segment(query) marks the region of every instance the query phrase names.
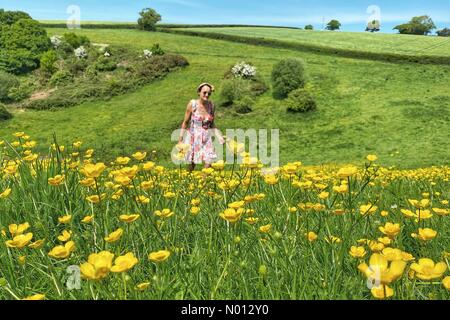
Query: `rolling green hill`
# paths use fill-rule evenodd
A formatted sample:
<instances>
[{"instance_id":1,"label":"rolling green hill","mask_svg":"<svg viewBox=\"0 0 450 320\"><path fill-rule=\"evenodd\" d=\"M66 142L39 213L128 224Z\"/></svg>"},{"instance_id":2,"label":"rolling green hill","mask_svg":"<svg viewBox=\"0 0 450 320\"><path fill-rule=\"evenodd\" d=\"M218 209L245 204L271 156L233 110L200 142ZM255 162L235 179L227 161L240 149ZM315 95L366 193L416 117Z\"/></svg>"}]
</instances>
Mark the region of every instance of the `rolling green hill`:
<instances>
[{"instance_id":1,"label":"rolling green hill","mask_svg":"<svg viewBox=\"0 0 450 320\"><path fill-rule=\"evenodd\" d=\"M404 168L449 164L450 118L449 66L400 64L336 57L296 51L241 44L184 35L145 32L136 30L83 29L75 32L88 36L92 42L125 45L140 52L158 42L167 52L183 54L189 61L190 66L139 90L107 101L89 102L71 108L54 111L16 111L14 119L0 124L0 135L3 139L16 131L25 131L38 141L40 148L46 148L54 131L63 145L81 138L85 146L94 147L101 158L129 154L137 150L158 150L160 163L169 164L169 153L175 143L170 141L170 133L180 126L187 102L196 97L195 87L202 81L213 82L220 92L223 75L231 65L244 60L253 62L268 83L272 66L282 58L291 57L303 58L307 63L310 81L318 103L318 111L308 114L287 114L282 102L273 100L269 91L259 99L252 113L241 116L226 108L219 108L217 126L223 130L227 128L279 128L281 141L280 155L282 163L299 160L307 164L360 162L368 153L376 153L383 165L394 165ZM420 51L431 41L442 40L422 37L420 42L414 37L376 34L361 34L358 41L355 34L313 32L307 35L319 43L322 36L322 44L340 46L351 45L381 50L370 46L370 37L392 39L389 46L393 47L397 37L400 47ZM64 29L48 28L49 35L66 33ZM283 30L289 38L296 32L303 35L304 31Z\"/></svg>"}]
</instances>

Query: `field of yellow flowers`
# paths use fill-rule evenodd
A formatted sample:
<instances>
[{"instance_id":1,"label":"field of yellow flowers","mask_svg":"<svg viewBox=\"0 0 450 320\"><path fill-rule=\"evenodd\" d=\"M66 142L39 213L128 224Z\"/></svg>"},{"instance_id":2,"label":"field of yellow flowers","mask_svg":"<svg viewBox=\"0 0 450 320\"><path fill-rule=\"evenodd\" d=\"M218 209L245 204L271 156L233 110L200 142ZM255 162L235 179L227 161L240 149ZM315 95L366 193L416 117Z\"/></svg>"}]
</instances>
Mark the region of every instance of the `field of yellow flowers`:
<instances>
[{"instance_id":1,"label":"field of yellow flowers","mask_svg":"<svg viewBox=\"0 0 450 320\"><path fill-rule=\"evenodd\" d=\"M262 165L247 156L245 163L225 166L220 162L207 169L191 173L182 168L170 169L157 165L146 152L137 152L108 164L94 159L102 158L76 140L72 146L50 145L47 154L37 154L33 150L38 143L22 132L18 132L10 139L0 140L0 238L0 299L449 299L450 275L448 268L450 253L449 229L450 167L436 167L404 171L380 167L376 155L368 155L364 166L341 166L302 167L301 162L288 163L272 173L262 173Z\"/></svg>"}]
</instances>

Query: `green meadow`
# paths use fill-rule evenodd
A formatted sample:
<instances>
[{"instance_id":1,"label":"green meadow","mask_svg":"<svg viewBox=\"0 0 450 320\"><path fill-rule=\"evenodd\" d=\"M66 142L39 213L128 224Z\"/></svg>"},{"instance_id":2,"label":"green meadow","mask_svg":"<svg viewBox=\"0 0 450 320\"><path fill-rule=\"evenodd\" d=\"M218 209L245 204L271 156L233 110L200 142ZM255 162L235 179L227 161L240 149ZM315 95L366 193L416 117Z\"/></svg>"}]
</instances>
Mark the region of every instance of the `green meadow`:
<instances>
[{"instance_id":1,"label":"green meadow","mask_svg":"<svg viewBox=\"0 0 450 320\"><path fill-rule=\"evenodd\" d=\"M223 131L228 128L280 129L280 162L297 161L312 165L327 163L359 163L368 154L377 154L382 165L407 168L449 164L450 118L450 93L448 88L450 66L436 65L398 64L345 58L241 44L190 36L132 30L83 29L75 32L88 36L92 42L125 45L139 53L157 43L167 52L181 54L189 60L191 66L170 74L165 78L135 91L109 100L84 103L71 108L49 111L12 110L15 118L0 125L0 137L9 139L14 131L24 131L37 140L41 151L47 148L55 132L59 143L68 145L79 138L85 145L96 149L96 156L103 159L129 154L137 150L156 150L160 164L170 165L170 152L176 142L170 140L171 131L180 127L186 106L190 99L196 98L196 86L204 80L216 85L217 90L211 99L218 101L223 76L230 66L241 61L251 61L269 84L272 65L281 59L291 57L305 59L310 84L318 105L317 111L306 114L288 114L282 101L273 100L270 90L257 100L253 112L242 116L227 108L217 108L217 126ZM271 29L264 36L297 41L314 41L338 47L350 45L372 50L380 50L373 38L384 44L383 51L395 46L396 50L420 53L422 49L441 39L395 35L312 32ZM233 29L219 32L248 32L248 36L261 36L265 30L260 28ZM64 34L66 29L48 28L49 35ZM448 53L444 46L434 48L436 54Z\"/></svg>"}]
</instances>

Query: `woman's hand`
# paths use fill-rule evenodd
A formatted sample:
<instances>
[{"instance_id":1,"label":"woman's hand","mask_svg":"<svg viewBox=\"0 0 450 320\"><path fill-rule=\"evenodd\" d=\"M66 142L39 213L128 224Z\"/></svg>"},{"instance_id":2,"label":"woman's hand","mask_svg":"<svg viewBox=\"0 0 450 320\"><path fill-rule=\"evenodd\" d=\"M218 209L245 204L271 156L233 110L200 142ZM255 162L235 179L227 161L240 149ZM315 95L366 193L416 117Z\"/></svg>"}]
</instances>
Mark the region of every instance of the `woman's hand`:
<instances>
[{"instance_id":1,"label":"woman's hand","mask_svg":"<svg viewBox=\"0 0 450 320\"><path fill-rule=\"evenodd\" d=\"M221 145L222 144L223 146L223 143L224 145L226 140L223 136L219 136L218 138Z\"/></svg>"}]
</instances>

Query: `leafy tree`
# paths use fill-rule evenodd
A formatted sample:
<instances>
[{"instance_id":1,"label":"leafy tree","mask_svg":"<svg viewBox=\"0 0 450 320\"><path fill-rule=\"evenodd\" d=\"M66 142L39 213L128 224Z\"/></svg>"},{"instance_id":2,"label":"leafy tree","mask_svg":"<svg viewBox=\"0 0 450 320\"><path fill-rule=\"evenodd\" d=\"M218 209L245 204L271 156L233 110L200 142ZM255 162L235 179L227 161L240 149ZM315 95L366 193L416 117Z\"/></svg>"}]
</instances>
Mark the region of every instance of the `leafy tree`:
<instances>
[{"instance_id":1,"label":"leafy tree","mask_svg":"<svg viewBox=\"0 0 450 320\"><path fill-rule=\"evenodd\" d=\"M376 20L375 20L368 22L368 23L365 31L376 32L380 31L380 21Z\"/></svg>"},{"instance_id":2,"label":"leafy tree","mask_svg":"<svg viewBox=\"0 0 450 320\"><path fill-rule=\"evenodd\" d=\"M341 26L341 24L338 20L334 20L334 19L332 20L327 24L326 29L329 30L333 31L335 30L339 30Z\"/></svg>"},{"instance_id":3,"label":"leafy tree","mask_svg":"<svg viewBox=\"0 0 450 320\"><path fill-rule=\"evenodd\" d=\"M314 29L313 25L309 24L310 25L307 25L303 28L306 30L313 30Z\"/></svg>"},{"instance_id":4,"label":"leafy tree","mask_svg":"<svg viewBox=\"0 0 450 320\"><path fill-rule=\"evenodd\" d=\"M430 31L437 28L434 23L430 17L426 15L414 17L407 23L398 25L392 29L398 30L400 34L426 35L432 32Z\"/></svg>"},{"instance_id":5,"label":"leafy tree","mask_svg":"<svg viewBox=\"0 0 450 320\"><path fill-rule=\"evenodd\" d=\"M138 20L138 25L139 29L143 30L152 31L156 30L156 23L160 21L161 21L161 15L157 13L154 9L149 8L145 8L140 12L140 16L141 16Z\"/></svg>"},{"instance_id":6,"label":"leafy tree","mask_svg":"<svg viewBox=\"0 0 450 320\"><path fill-rule=\"evenodd\" d=\"M440 36L445 37L449 37L450 35L450 29L448 28L444 28L444 29L437 31L437 35Z\"/></svg>"}]
</instances>

